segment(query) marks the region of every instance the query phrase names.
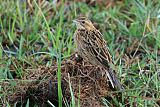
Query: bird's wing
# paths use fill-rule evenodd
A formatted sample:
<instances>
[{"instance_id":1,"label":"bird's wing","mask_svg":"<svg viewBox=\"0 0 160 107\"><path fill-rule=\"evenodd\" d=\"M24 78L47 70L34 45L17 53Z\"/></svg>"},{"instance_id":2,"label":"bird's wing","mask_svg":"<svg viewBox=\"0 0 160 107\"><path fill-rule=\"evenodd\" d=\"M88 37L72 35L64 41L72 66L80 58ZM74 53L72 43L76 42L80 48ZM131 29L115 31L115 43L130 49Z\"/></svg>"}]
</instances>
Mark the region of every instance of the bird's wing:
<instances>
[{"instance_id":1,"label":"bird's wing","mask_svg":"<svg viewBox=\"0 0 160 107\"><path fill-rule=\"evenodd\" d=\"M81 31L77 32L77 38L78 36L81 37L76 39L81 40L80 44L78 45L84 45L80 48L84 48L80 51L83 51L83 49L86 53L86 50L88 55L89 53L89 56L92 56L88 58L92 58L91 57L94 59L95 62L95 60L99 62L99 64L100 64L106 68L107 68L106 71L107 76L109 79L114 89L114 87L121 89L119 90L123 90L124 89L122 85L120 83L118 79L114 73L114 72L110 66L110 64L113 64L112 58L110 54L106 45L105 39L104 41L102 34L97 30L93 31L83 30L79 30Z\"/></svg>"},{"instance_id":2,"label":"bird's wing","mask_svg":"<svg viewBox=\"0 0 160 107\"><path fill-rule=\"evenodd\" d=\"M113 64L112 57L109 52L105 41L102 36L103 36L98 30L95 30L90 32L91 33L89 37L90 37L89 40L90 46L92 46L90 49L90 50L92 53L96 58L103 66L107 67L111 66L108 64Z\"/></svg>"}]
</instances>

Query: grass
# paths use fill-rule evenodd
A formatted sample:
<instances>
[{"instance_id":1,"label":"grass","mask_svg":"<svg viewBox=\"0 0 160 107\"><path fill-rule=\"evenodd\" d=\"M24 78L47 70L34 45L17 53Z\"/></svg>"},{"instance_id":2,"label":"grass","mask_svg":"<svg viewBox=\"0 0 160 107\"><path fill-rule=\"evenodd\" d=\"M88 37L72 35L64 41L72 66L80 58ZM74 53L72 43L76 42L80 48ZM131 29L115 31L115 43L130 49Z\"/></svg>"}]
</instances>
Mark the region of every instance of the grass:
<instances>
[{"instance_id":1,"label":"grass","mask_svg":"<svg viewBox=\"0 0 160 107\"><path fill-rule=\"evenodd\" d=\"M59 106L62 106L62 98L60 66L62 61L73 53L75 49L73 42L73 35L76 27L72 24L72 20L79 16L81 14L85 15L89 17L98 24L97 28L101 31L108 44L111 53L115 62L119 77L122 77L121 83L126 85L125 86L126 91L122 95L122 103L118 103L118 99L114 98L114 103L123 107L125 103L125 98L127 97L129 101L128 103L132 105L136 102L138 107L151 106L158 106L157 101L160 97L160 83L158 78L160 66L160 21L159 17L160 13L160 2L157 0L134 0L128 1L126 0L110 8L106 8L100 3L93 6L85 3L72 1L67 4L66 1L60 3L60 6L51 3L51 1L40 4L34 0L29 6L23 1L14 1L6 0L4 1L0 0L0 37L0 82L2 83L7 80L12 81L14 77L13 72L14 70L16 74L16 78L22 79L23 76L27 74L26 65L34 68L38 65L43 65L50 66L56 60L58 63L58 90ZM6 103L10 105L5 96L8 92L6 93L2 86L0 88L0 98L1 100L0 104ZM109 106L109 101L105 98L104 103ZM43 56L49 59L46 61L40 58ZM73 106L75 104L74 99L72 99ZM71 83L70 85L70 89L72 93ZM125 54L128 55L125 59ZM29 100L26 105L29 105Z\"/></svg>"}]
</instances>

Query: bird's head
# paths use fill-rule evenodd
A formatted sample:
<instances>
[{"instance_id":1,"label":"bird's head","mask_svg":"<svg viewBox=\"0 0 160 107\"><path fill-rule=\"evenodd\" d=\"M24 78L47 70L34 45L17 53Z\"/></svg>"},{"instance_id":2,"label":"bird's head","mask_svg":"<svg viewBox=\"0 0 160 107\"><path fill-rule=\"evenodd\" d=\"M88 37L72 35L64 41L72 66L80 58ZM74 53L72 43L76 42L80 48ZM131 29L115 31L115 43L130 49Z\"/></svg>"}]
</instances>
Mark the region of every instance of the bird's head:
<instances>
[{"instance_id":1,"label":"bird's head","mask_svg":"<svg viewBox=\"0 0 160 107\"><path fill-rule=\"evenodd\" d=\"M85 17L82 17L78 18L72 21L75 23L76 23L77 29L83 29L90 30L94 30L95 28L91 21Z\"/></svg>"}]
</instances>

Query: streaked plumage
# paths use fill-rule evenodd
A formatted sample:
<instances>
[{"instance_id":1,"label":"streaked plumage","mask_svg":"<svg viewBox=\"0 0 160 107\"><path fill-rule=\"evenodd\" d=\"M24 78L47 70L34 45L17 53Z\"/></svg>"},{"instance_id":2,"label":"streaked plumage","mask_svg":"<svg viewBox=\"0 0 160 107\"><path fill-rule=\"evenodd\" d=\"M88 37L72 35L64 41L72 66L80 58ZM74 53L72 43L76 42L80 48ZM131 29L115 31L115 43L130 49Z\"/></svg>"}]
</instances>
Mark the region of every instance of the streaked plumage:
<instances>
[{"instance_id":1,"label":"streaked plumage","mask_svg":"<svg viewBox=\"0 0 160 107\"><path fill-rule=\"evenodd\" d=\"M75 31L74 38L75 42L77 46L78 53L84 60L89 62L94 65L97 65L106 69L106 72L109 79L111 83L113 88L119 88L121 91L123 88L118 79L115 75L113 71L110 66L113 64L112 58L110 54L106 45L106 43L104 39L103 40L103 35L95 28L90 20L84 17L81 17L73 21L75 22L77 26L77 30Z\"/></svg>"}]
</instances>

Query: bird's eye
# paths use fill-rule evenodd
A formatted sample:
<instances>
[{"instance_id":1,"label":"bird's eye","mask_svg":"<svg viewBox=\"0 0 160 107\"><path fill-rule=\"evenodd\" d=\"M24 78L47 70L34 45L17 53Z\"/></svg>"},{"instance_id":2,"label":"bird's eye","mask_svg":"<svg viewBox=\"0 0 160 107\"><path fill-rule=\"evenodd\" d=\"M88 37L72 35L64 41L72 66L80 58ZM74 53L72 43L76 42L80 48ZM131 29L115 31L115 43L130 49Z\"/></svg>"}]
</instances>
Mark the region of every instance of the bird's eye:
<instances>
[{"instance_id":1,"label":"bird's eye","mask_svg":"<svg viewBox=\"0 0 160 107\"><path fill-rule=\"evenodd\" d=\"M83 24L86 22L84 21L80 22Z\"/></svg>"}]
</instances>

